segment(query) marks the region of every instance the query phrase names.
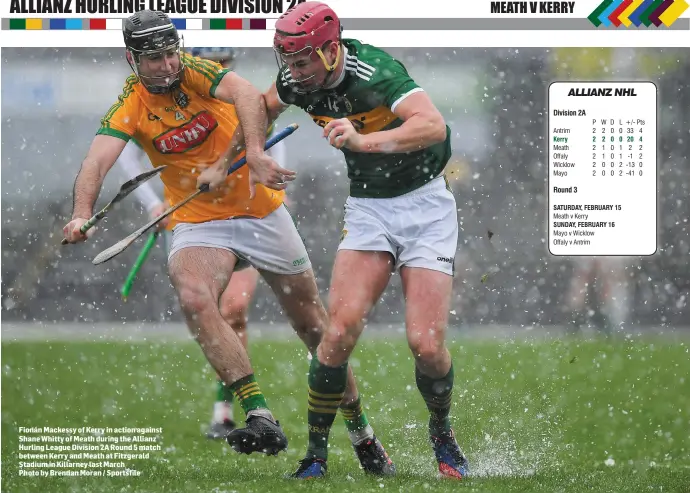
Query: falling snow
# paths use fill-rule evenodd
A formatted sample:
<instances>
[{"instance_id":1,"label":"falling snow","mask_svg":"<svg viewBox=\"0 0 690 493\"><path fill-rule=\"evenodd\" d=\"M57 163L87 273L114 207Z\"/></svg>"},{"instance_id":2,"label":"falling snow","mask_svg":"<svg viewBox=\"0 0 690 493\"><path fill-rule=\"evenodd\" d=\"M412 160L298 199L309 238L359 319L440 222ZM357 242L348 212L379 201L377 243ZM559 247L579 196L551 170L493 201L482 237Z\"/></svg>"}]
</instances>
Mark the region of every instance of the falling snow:
<instances>
[{"instance_id":1,"label":"falling snow","mask_svg":"<svg viewBox=\"0 0 690 493\"><path fill-rule=\"evenodd\" d=\"M677 396L688 395L688 376L681 361L664 361L662 344L635 344L641 334L675 335L689 333L690 175L690 59L687 49L390 49L434 101L451 129L452 156L445 171L457 205L460 239L454 261L455 273L446 336L453 345L455 376L453 419L463 420L461 437L468 442L473 474L479 478L529 478L560 469L563 460L582 455L597 474L658 469L688 462L687 435L689 424L687 399L665 409L655 396L637 389L677 387ZM136 356L127 359L103 352L95 363L91 356L56 357L56 366L85 382L100 363L107 380L88 384L110 390L97 404L99 419L127 419L126 409L162 398L171 386L182 394L198 395L188 380L176 381L175 373L198 354L168 353L152 341L190 341L166 268L165 239L158 239L125 304L119 291L142 246L142 240L110 262L94 267L91 258L148 221L137 200L125 200L103 221L87 244L61 247L62 229L71 214L73 181L103 115L116 100L129 69L119 49L3 49L2 143L2 296L3 337L120 340ZM605 259L596 265L583 258L550 257L545 242L547 143L544 136L547 85L554 79L593 79L600 78L653 80L659 89L659 177L658 252L653 257ZM297 121L301 128L287 140L284 166L299 173L287 190L288 206L308 249L320 293L325 301L341 234L348 181L344 156L324 143L320 128L306 115L293 109L281 116L278 127ZM394 271L387 289L367 316L362 343L402 341L394 350L395 362L388 364L375 354L354 354L349 365L364 377L358 387L364 393L377 389L367 403L377 425L388 426L399 443L429 451L420 441L428 426L412 413L424 406L414 383L413 359L404 340L406 315L401 275ZM294 362L272 347L264 356L279 376L261 383L266 392L299 388L280 403L286 409L304 411L308 366L314 356L302 346ZM269 340L276 335L292 337L286 314L266 282L260 281L249 314L250 340ZM277 73L272 50L241 50L237 72L264 90ZM603 332L620 336L616 345L594 349L585 342L543 344L568 332L589 336ZM157 460L165 468L181 460L201 477L196 459L184 456L184 439L169 440ZM2 366L3 380L41 379L40 362L26 353L23 368L13 362ZM400 462L424 480L423 489L433 489L431 466L401 447ZM27 385L22 396L29 406L59 398L66 390ZM103 206L125 180L115 170L107 176L97 204ZM186 417L199 412L195 400L177 398L173 412ZM657 448L648 456L635 434L641 426ZM395 395L379 393L380 383L404 378ZM208 383L207 394L215 392L213 370L208 366L197 371ZM563 425L569 412L580 443L573 443ZM135 402L125 400L121 379L137 391ZM617 381L610 375L633 366L637 373ZM374 489L394 490L398 484L376 479ZM229 493L237 491L230 482L206 491ZM331 454L340 459L353 450L334 447ZM659 415L647 416L644 405L663 408ZM573 382L587 382L571 400ZM687 360L687 341L674 346ZM285 284L278 289L286 298L294 292ZM401 422L390 422L390 413L406 416ZM360 476L346 474L343 481L360 482ZM149 352L137 350L143 341L152 344ZM162 193L160 179L152 181L157 192ZM225 467L224 448L217 468ZM606 427L616 425L617 436Z\"/></svg>"}]
</instances>

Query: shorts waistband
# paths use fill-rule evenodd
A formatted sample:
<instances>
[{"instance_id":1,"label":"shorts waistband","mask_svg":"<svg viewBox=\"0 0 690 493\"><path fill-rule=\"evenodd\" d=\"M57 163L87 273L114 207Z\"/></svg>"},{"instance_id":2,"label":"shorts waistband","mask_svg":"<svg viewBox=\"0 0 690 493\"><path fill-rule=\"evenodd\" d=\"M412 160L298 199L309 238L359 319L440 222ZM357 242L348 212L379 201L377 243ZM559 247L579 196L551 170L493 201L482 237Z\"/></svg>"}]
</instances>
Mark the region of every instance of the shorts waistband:
<instances>
[{"instance_id":1,"label":"shorts waistband","mask_svg":"<svg viewBox=\"0 0 690 493\"><path fill-rule=\"evenodd\" d=\"M434 178L422 186L416 189L395 198L410 197L424 195L437 192L443 190L447 190L447 182L444 174Z\"/></svg>"}]
</instances>

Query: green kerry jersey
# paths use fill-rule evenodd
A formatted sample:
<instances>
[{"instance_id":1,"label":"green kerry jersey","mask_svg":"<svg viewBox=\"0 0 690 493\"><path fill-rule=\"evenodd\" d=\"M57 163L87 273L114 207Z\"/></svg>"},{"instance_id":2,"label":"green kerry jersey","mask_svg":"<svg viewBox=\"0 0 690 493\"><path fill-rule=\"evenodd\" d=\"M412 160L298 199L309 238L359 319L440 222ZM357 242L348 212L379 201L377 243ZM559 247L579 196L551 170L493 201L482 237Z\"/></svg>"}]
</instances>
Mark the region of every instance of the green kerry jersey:
<instances>
[{"instance_id":1,"label":"green kerry jersey","mask_svg":"<svg viewBox=\"0 0 690 493\"><path fill-rule=\"evenodd\" d=\"M319 126L323 127L333 119L348 118L361 135L393 129L402 125L403 121L393 113L396 107L406 96L422 90L410 76L404 66L385 51L352 39L344 39L345 74L341 82L332 88L310 93L299 92L293 81L288 67L284 67L278 75L276 85L279 97L283 103L297 106L306 111ZM442 173L451 155L450 129L446 127L446 141L421 150L407 153L360 153L342 149L345 156L350 182L350 195L354 197L387 198L402 195L420 187Z\"/></svg>"}]
</instances>

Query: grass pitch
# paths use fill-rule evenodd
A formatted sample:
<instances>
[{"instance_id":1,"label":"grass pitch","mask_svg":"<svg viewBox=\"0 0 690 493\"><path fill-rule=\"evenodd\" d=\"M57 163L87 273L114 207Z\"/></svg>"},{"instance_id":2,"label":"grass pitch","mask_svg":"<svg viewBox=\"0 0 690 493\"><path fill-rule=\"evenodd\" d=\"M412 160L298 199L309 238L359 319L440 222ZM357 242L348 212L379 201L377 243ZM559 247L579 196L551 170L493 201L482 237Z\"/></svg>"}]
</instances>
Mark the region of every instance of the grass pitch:
<instances>
[{"instance_id":1,"label":"grass pitch","mask_svg":"<svg viewBox=\"0 0 690 493\"><path fill-rule=\"evenodd\" d=\"M462 484L436 479L436 465L426 438L427 412L414 384L413 361L403 339L362 341L352 360L371 423L398 467L398 477L384 480L366 477L359 469L340 414L332 431L328 480L297 482L282 477L295 469L306 447L306 388L308 365L305 349L297 342L250 342L250 350L259 383L290 441L288 452L277 457L239 456L223 442L212 442L203 437L215 395L214 377L195 343L168 344L132 343L6 343L2 345L2 492L183 492L404 491L445 491L456 490L497 492L660 491L690 492L690 352L688 343L656 339L631 339L608 342L565 340L529 342L459 341L449 343L456 367L453 420L458 440L468 456L474 476ZM118 478L30 478L18 476L18 426L81 427L162 427L161 452L150 452L152 458L128 463L142 476Z\"/></svg>"}]
</instances>

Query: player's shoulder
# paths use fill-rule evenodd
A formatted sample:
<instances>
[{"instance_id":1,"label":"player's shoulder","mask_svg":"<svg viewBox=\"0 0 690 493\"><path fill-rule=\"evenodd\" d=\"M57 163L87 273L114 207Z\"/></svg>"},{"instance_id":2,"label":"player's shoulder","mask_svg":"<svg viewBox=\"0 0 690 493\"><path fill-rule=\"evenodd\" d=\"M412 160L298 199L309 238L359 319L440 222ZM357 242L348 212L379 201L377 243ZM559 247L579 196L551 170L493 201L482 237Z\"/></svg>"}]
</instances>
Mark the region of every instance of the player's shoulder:
<instances>
[{"instance_id":1,"label":"player's shoulder","mask_svg":"<svg viewBox=\"0 0 690 493\"><path fill-rule=\"evenodd\" d=\"M386 51L376 46L370 44L364 43L359 40L352 38L343 38L343 44L347 49L347 56L351 58L378 63L395 60L393 56Z\"/></svg>"},{"instance_id":2,"label":"player's shoulder","mask_svg":"<svg viewBox=\"0 0 690 493\"><path fill-rule=\"evenodd\" d=\"M126 140L133 134L138 124L138 116L140 112L142 95L147 93L143 87L139 79L134 73L127 77L117 98L106 111L100 121L101 125L100 134L113 135L123 138ZM127 138L123 137L126 133Z\"/></svg>"},{"instance_id":3,"label":"player's shoulder","mask_svg":"<svg viewBox=\"0 0 690 493\"><path fill-rule=\"evenodd\" d=\"M346 69L354 75L367 82L374 83L402 73L406 73L406 69L402 63L385 50L370 44L363 43L357 39L343 39L343 43L346 49L345 60Z\"/></svg>"},{"instance_id":4,"label":"player's shoulder","mask_svg":"<svg viewBox=\"0 0 690 493\"><path fill-rule=\"evenodd\" d=\"M138 77L134 74L130 74L126 79L122 87L122 89L118 98L121 101L128 100L132 100L136 99L137 94L142 87L143 87Z\"/></svg>"},{"instance_id":5,"label":"player's shoulder","mask_svg":"<svg viewBox=\"0 0 690 493\"><path fill-rule=\"evenodd\" d=\"M188 69L195 73L206 76L221 72L224 70L223 66L217 62L192 55L188 53L181 53L181 60L184 65L185 69Z\"/></svg>"},{"instance_id":6,"label":"player's shoulder","mask_svg":"<svg viewBox=\"0 0 690 493\"><path fill-rule=\"evenodd\" d=\"M143 87L139 79L135 74L131 74L126 79L119 94L118 94L117 99L110 107L107 112L104 119L107 119L119 110L123 109L127 110L138 107L138 104Z\"/></svg>"},{"instance_id":7,"label":"player's shoulder","mask_svg":"<svg viewBox=\"0 0 690 493\"><path fill-rule=\"evenodd\" d=\"M184 66L185 73L184 77L201 78L206 78L212 83L217 82L218 77L229 71L220 64L214 61L205 59L186 53L181 53L181 60Z\"/></svg>"}]
</instances>

